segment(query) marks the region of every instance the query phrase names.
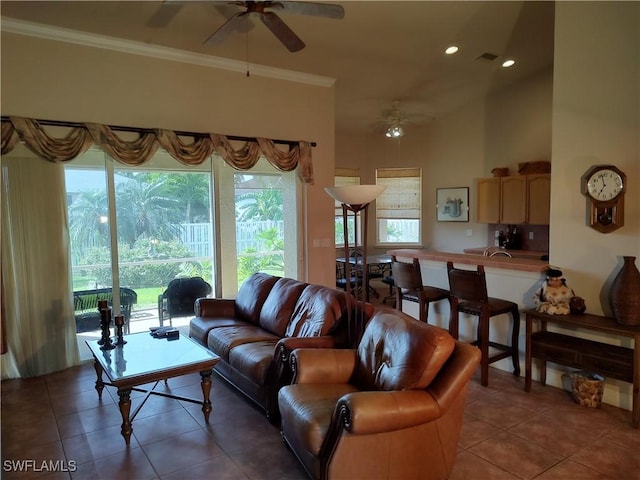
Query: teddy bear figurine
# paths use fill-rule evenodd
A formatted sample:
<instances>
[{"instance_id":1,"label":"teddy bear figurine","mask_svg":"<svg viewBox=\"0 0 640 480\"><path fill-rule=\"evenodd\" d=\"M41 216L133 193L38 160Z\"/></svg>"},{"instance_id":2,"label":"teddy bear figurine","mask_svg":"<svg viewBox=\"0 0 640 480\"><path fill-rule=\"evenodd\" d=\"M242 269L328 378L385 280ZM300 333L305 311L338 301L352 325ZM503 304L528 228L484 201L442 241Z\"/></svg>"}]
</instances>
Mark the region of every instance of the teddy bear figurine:
<instances>
[{"instance_id":1,"label":"teddy bear figurine","mask_svg":"<svg viewBox=\"0 0 640 480\"><path fill-rule=\"evenodd\" d=\"M571 312L570 303L575 294L566 284L566 280L562 275L562 271L554 267L549 267L546 272L546 279L541 287L535 293L533 300L538 312L546 313L554 315L566 315Z\"/></svg>"}]
</instances>

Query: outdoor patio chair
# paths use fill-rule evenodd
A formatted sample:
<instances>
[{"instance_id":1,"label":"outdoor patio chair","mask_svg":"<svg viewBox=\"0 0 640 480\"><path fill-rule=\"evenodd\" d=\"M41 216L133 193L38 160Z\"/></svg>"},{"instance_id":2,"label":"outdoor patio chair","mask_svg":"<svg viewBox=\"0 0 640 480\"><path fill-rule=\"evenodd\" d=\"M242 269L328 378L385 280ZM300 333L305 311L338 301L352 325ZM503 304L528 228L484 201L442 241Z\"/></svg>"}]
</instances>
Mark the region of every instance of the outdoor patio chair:
<instances>
[{"instance_id":1,"label":"outdoor patio chair","mask_svg":"<svg viewBox=\"0 0 640 480\"><path fill-rule=\"evenodd\" d=\"M210 295L212 291L212 286L200 277L192 277L190 278L180 278L172 280L165 291L158 298L158 312L160 327L164 326L164 320L168 319L170 327L172 325L172 319L176 317L194 316L194 304L196 299Z\"/></svg>"}]
</instances>

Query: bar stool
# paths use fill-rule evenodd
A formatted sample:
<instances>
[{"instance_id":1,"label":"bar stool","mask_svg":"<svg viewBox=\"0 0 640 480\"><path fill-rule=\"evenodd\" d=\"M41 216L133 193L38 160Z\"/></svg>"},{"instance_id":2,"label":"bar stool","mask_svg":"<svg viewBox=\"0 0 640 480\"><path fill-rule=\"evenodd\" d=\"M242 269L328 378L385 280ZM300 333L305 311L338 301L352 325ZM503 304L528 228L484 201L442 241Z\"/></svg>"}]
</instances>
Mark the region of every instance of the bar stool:
<instances>
[{"instance_id":1,"label":"bar stool","mask_svg":"<svg viewBox=\"0 0 640 480\"><path fill-rule=\"evenodd\" d=\"M417 258L414 258L412 263L398 262L396 256L392 254L392 275L396 290L396 303L395 308L402 311L402 301L406 300L415 302L419 304L419 320L423 322L427 323L429 303L450 298L450 294L448 290L432 286L423 285L422 276L419 262Z\"/></svg>"},{"instance_id":2,"label":"bar stool","mask_svg":"<svg viewBox=\"0 0 640 480\"><path fill-rule=\"evenodd\" d=\"M466 270L454 268L453 263L448 260L447 267L451 296L451 317L449 327L450 332L454 338L458 339L459 329L459 312L465 313L479 317L477 331L477 339L471 344L478 345L481 351L481 385L488 386L488 368L489 364L508 357L512 358L514 370L513 374L517 376L520 374L518 342L520 323L518 305L513 302L496 298L488 297L487 293L485 272L483 265L478 265L476 270ZM511 334L511 346L489 341L489 322L491 317L506 313L511 313L513 322ZM489 357L489 346L501 351L501 352Z\"/></svg>"}]
</instances>

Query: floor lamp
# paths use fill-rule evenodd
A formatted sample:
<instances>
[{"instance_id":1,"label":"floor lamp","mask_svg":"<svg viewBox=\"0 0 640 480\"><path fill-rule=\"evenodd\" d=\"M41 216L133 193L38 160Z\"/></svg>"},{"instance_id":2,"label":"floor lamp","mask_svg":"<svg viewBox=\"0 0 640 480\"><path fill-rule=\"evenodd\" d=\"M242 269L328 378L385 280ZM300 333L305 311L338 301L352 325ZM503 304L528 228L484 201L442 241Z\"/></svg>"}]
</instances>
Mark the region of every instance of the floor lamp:
<instances>
[{"instance_id":1,"label":"floor lamp","mask_svg":"<svg viewBox=\"0 0 640 480\"><path fill-rule=\"evenodd\" d=\"M358 301L366 302L368 285L367 246L368 209L369 203L379 196L387 186L375 185L349 185L343 186L325 187L325 191L338 202L342 205L344 228L344 250L346 286L347 292L352 294L356 300L355 317L354 321L349 321L349 332L350 342L353 347L357 348L365 326L364 309L359 308ZM362 280L361 288L358 288L359 275L355 275L355 293L351 288L351 259L349 253L349 227L348 220L350 211L353 215L354 221L354 251L357 251L359 244L357 231L358 217L362 212L361 222L362 226L362 256L361 260ZM354 266L358 267L358 260L356 256Z\"/></svg>"}]
</instances>

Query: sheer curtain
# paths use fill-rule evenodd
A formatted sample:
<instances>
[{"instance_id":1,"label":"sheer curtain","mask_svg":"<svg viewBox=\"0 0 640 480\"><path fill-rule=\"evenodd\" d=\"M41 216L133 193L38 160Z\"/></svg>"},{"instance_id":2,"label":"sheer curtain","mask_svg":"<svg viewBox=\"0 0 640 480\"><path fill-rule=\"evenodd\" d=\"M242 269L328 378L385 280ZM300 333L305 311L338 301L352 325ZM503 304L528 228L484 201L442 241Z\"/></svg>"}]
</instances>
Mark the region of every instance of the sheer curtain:
<instances>
[{"instance_id":1,"label":"sheer curtain","mask_svg":"<svg viewBox=\"0 0 640 480\"><path fill-rule=\"evenodd\" d=\"M71 271L64 180L64 168L62 164L43 161L21 144L10 153L2 156L2 253L4 321L8 352L2 356L2 378L28 377L57 371L80 363L75 328L74 310L71 295Z\"/></svg>"}]
</instances>

